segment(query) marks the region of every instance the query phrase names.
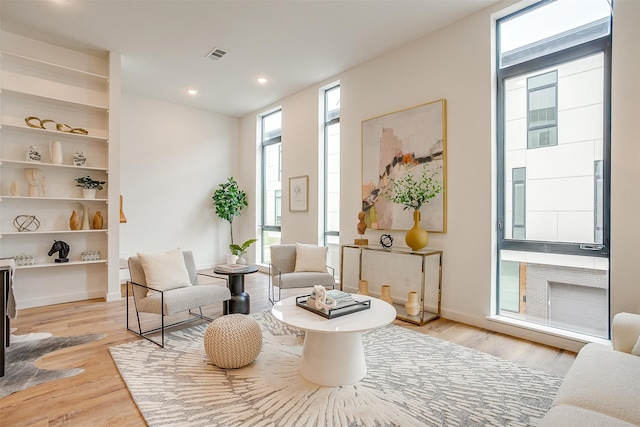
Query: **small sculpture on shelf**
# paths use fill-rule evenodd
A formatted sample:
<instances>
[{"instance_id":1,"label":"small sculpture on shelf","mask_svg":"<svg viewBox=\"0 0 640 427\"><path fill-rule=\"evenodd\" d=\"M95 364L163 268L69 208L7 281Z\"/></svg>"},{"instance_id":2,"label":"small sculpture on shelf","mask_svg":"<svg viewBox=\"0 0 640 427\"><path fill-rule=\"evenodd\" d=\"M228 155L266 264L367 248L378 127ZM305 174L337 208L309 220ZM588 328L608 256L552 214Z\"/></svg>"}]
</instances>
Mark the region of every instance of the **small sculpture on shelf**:
<instances>
[{"instance_id":1,"label":"small sculpture on shelf","mask_svg":"<svg viewBox=\"0 0 640 427\"><path fill-rule=\"evenodd\" d=\"M92 222L93 229L97 230L101 230L103 227L103 218L101 214L101 211L97 211L94 215Z\"/></svg>"},{"instance_id":2,"label":"small sculpture on shelf","mask_svg":"<svg viewBox=\"0 0 640 427\"><path fill-rule=\"evenodd\" d=\"M54 243L48 253L49 257L50 256L57 252L59 257L55 259L55 263L62 263L69 262L68 256L70 249L69 245L66 242L54 240Z\"/></svg>"},{"instance_id":3,"label":"small sculpture on shelf","mask_svg":"<svg viewBox=\"0 0 640 427\"><path fill-rule=\"evenodd\" d=\"M42 177L42 173L40 169L34 168L25 168L24 171L25 178L29 185L29 197L38 197L38 185L40 184Z\"/></svg>"},{"instance_id":4,"label":"small sculpture on shelf","mask_svg":"<svg viewBox=\"0 0 640 427\"><path fill-rule=\"evenodd\" d=\"M37 231L40 226L40 222L35 215L19 215L14 218L13 223L14 227L20 232L26 232Z\"/></svg>"},{"instance_id":5,"label":"small sculpture on shelf","mask_svg":"<svg viewBox=\"0 0 640 427\"><path fill-rule=\"evenodd\" d=\"M357 245L368 245L368 239L364 239L363 236L367 228L367 225L365 221L365 215L366 215L364 211L362 211L358 213L358 217L359 223L358 221L357 228L358 234L360 234L360 238L354 240L354 244Z\"/></svg>"}]
</instances>

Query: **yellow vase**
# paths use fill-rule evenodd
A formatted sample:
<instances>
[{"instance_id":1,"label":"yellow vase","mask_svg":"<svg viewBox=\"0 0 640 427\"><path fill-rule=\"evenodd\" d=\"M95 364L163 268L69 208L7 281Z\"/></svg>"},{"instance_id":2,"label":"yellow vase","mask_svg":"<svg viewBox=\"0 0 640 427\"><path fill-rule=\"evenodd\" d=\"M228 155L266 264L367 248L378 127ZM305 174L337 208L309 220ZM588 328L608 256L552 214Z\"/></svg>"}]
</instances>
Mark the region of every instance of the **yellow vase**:
<instances>
[{"instance_id":1,"label":"yellow vase","mask_svg":"<svg viewBox=\"0 0 640 427\"><path fill-rule=\"evenodd\" d=\"M421 212L418 209L414 213L414 226L409 230L407 232L405 236L405 242L412 250L417 251L427 246L429 239L428 232L420 227Z\"/></svg>"}]
</instances>

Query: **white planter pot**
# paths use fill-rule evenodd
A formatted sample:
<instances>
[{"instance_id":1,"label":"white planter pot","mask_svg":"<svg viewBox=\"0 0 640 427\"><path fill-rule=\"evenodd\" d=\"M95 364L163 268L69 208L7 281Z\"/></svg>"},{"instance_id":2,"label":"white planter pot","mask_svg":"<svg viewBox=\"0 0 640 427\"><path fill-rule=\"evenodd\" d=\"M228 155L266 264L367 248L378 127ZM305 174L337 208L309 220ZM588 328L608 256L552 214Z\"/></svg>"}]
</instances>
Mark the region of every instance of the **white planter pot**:
<instances>
[{"instance_id":1,"label":"white planter pot","mask_svg":"<svg viewBox=\"0 0 640 427\"><path fill-rule=\"evenodd\" d=\"M82 189L83 193L83 197L86 199L95 199L96 195L96 189Z\"/></svg>"},{"instance_id":2,"label":"white planter pot","mask_svg":"<svg viewBox=\"0 0 640 427\"><path fill-rule=\"evenodd\" d=\"M238 258L238 256L231 254L227 254L226 257L227 264L235 264Z\"/></svg>"}]
</instances>

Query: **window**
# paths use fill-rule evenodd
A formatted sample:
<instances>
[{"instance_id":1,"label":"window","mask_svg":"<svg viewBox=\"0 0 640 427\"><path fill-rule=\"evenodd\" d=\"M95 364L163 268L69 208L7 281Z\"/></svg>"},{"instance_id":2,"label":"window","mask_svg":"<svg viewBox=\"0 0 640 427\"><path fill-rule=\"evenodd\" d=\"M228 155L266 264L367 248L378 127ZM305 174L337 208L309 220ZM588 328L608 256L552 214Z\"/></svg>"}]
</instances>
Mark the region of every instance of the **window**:
<instances>
[{"instance_id":1,"label":"window","mask_svg":"<svg viewBox=\"0 0 640 427\"><path fill-rule=\"evenodd\" d=\"M603 241L603 209L604 211L603 187L602 160L597 160L594 164L594 216L594 242L601 245Z\"/></svg>"},{"instance_id":2,"label":"window","mask_svg":"<svg viewBox=\"0 0 640 427\"><path fill-rule=\"evenodd\" d=\"M261 234L261 263L268 263L270 259L270 245L279 244L281 235L281 190L282 186L281 179L281 137L282 115L281 109L261 117L262 175L262 179Z\"/></svg>"},{"instance_id":3,"label":"window","mask_svg":"<svg viewBox=\"0 0 640 427\"><path fill-rule=\"evenodd\" d=\"M526 168L514 168L512 171L512 191L513 197L512 220L512 238L521 240L525 239L526 200Z\"/></svg>"},{"instance_id":4,"label":"window","mask_svg":"<svg viewBox=\"0 0 640 427\"><path fill-rule=\"evenodd\" d=\"M539 147L557 145L557 70L543 74L527 78L528 102L528 148L535 148Z\"/></svg>"},{"instance_id":5,"label":"window","mask_svg":"<svg viewBox=\"0 0 640 427\"><path fill-rule=\"evenodd\" d=\"M335 85L323 91L324 111L323 117L324 129L324 223L324 245L329 246L328 264L339 273L339 244L340 198L340 85Z\"/></svg>"},{"instance_id":6,"label":"window","mask_svg":"<svg viewBox=\"0 0 640 427\"><path fill-rule=\"evenodd\" d=\"M545 0L497 21L497 83L498 91L497 188L498 252L496 306L498 315L579 333L608 338L609 275L610 113L611 8L606 0L583 0L579 11L570 0Z\"/></svg>"}]
</instances>

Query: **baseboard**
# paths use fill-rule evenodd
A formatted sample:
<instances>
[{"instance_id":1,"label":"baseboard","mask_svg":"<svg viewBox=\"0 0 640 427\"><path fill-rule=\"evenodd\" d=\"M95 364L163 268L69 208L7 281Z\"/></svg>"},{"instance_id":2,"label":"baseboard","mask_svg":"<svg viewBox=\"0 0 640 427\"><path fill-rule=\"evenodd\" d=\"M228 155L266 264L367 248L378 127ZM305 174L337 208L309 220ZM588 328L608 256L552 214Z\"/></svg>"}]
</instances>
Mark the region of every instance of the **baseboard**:
<instances>
[{"instance_id":1,"label":"baseboard","mask_svg":"<svg viewBox=\"0 0 640 427\"><path fill-rule=\"evenodd\" d=\"M21 299L17 301L17 306L18 310L23 309L52 305L87 300L101 298L106 298L103 292L99 290L96 291L70 294L49 296L40 298L28 299Z\"/></svg>"}]
</instances>

